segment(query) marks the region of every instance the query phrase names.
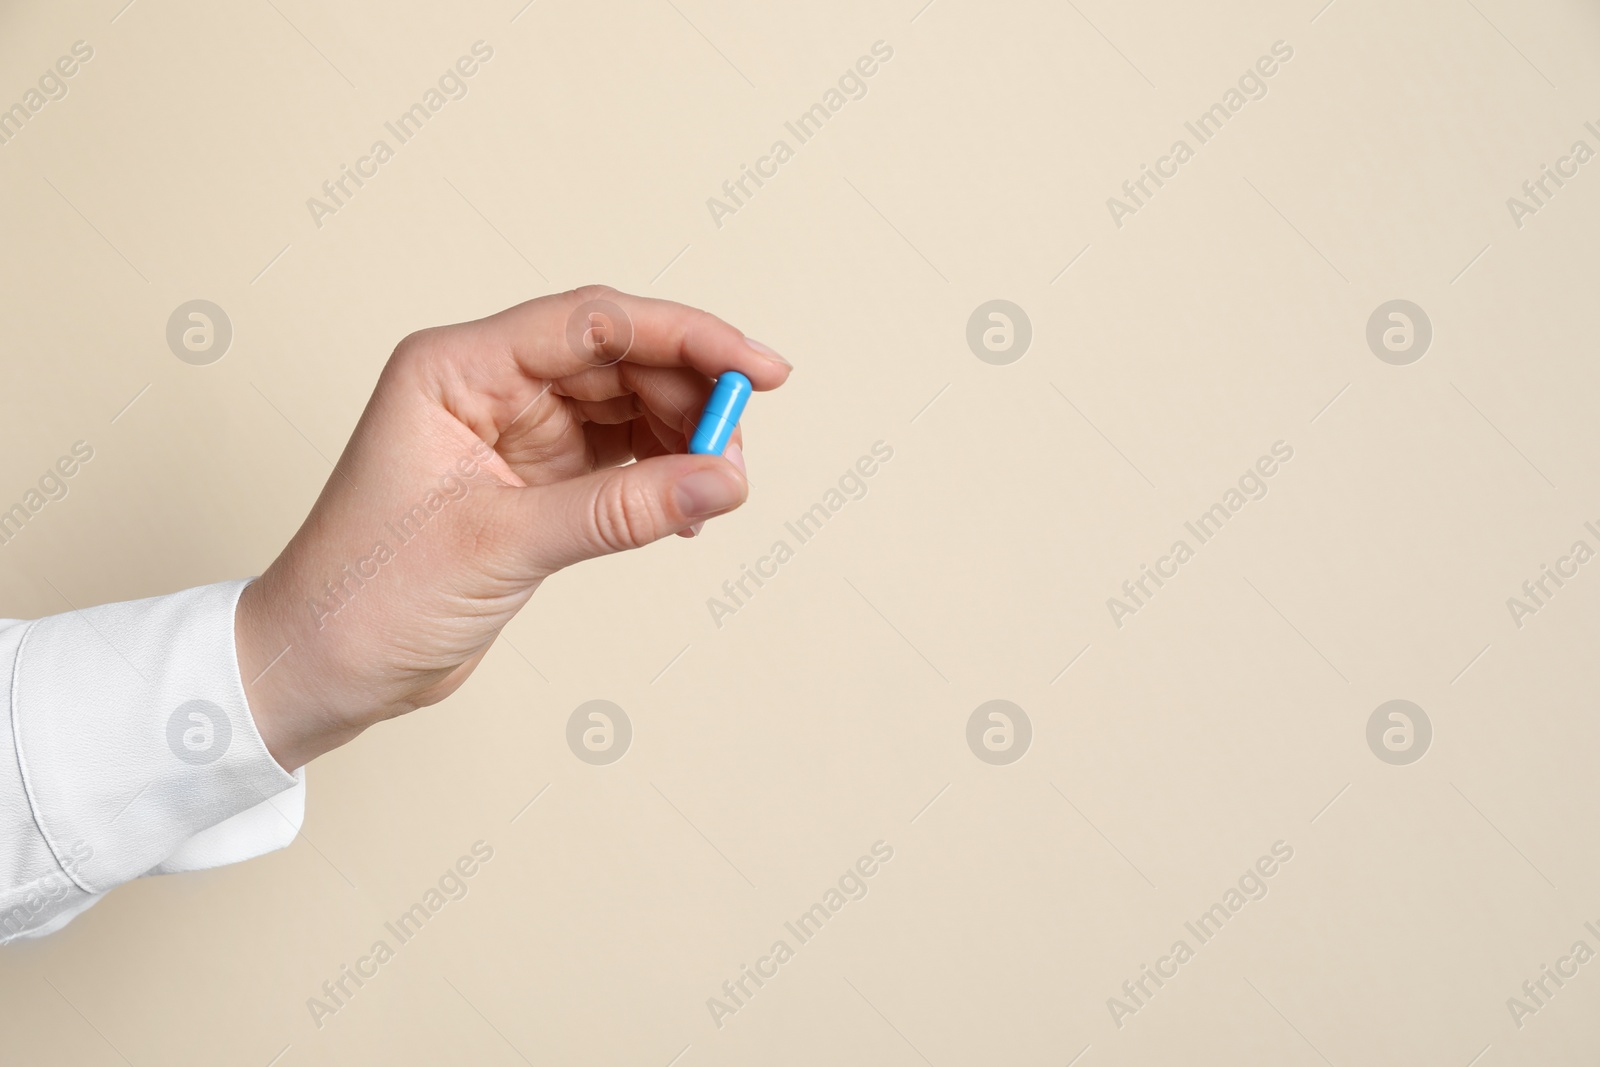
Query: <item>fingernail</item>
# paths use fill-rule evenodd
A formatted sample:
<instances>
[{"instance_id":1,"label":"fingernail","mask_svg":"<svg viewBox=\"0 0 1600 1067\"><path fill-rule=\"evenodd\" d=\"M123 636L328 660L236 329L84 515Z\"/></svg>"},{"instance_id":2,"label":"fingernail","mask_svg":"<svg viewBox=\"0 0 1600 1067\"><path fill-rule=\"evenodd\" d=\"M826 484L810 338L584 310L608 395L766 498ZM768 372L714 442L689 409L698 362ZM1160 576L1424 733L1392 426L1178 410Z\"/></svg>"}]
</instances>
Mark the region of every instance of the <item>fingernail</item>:
<instances>
[{"instance_id":1,"label":"fingernail","mask_svg":"<svg viewBox=\"0 0 1600 1067\"><path fill-rule=\"evenodd\" d=\"M759 341L746 337L745 341L748 346L765 357L792 369L793 365L786 359L770 347Z\"/></svg>"},{"instance_id":2,"label":"fingernail","mask_svg":"<svg viewBox=\"0 0 1600 1067\"><path fill-rule=\"evenodd\" d=\"M743 488L732 476L715 469L697 470L683 478L675 488L677 504L682 513L691 518L701 518L708 517L732 508L742 500Z\"/></svg>"},{"instance_id":3,"label":"fingernail","mask_svg":"<svg viewBox=\"0 0 1600 1067\"><path fill-rule=\"evenodd\" d=\"M747 466L740 447L737 443L730 442L724 452L724 457L731 463L739 469L741 473L747 474Z\"/></svg>"}]
</instances>

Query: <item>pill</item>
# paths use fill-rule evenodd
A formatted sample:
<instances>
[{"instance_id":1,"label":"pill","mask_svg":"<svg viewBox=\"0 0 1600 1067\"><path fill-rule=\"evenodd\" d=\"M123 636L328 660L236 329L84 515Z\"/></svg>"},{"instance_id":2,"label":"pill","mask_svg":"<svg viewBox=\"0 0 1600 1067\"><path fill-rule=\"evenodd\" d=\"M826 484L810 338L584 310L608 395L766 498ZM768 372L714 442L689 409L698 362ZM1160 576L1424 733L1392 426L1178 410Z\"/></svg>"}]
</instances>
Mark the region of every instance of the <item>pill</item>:
<instances>
[{"instance_id":1,"label":"pill","mask_svg":"<svg viewBox=\"0 0 1600 1067\"><path fill-rule=\"evenodd\" d=\"M729 371L719 377L689 443L688 451L693 454L722 455L729 442L752 392L752 384L746 376L736 371Z\"/></svg>"}]
</instances>

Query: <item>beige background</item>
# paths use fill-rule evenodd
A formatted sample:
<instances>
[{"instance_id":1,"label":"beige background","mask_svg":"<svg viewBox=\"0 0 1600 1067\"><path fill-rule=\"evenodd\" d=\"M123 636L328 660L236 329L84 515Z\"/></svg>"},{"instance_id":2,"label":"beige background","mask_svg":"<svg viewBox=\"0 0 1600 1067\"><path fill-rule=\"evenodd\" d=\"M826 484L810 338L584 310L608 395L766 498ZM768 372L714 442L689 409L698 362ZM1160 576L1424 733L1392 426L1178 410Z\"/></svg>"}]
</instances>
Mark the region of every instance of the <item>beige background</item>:
<instances>
[{"instance_id":1,"label":"beige background","mask_svg":"<svg viewBox=\"0 0 1600 1067\"><path fill-rule=\"evenodd\" d=\"M108 0L0 8L0 103L10 104L79 39L95 56L0 154L6 388L0 416L0 504L11 505L80 438L96 457L0 556L0 611L22 618L259 572L303 518L396 339L594 280L706 306L791 356L797 373L746 415L753 500L703 536L580 567L549 582L461 694L316 762L304 834L290 849L238 867L129 885L55 937L0 953L0 1059L9 1064L1056 1064L1564 1064L1600 1055L1600 963L1590 963L1519 1029L1505 1003L1600 921L1594 714L1600 563L1588 566L1518 630L1505 602L1600 518L1593 321L1600 162L1591 163L1519 230L1505 200L1600 122L1600 12L1576 0L1527 7L1507 0L980 3L964 0L760 5L711 0L322 5L303 0ZM1295 457L1137 616L1116 628L1105 603L1279 439ZM348 205L317 229L304 203L480 39L495 57ZM869 886L719 1030L705 1005L878 839L896 851ZM880 39L895 58L721 229L704 203ZM714 627L706 603L880 439L895 457L738 615ZM1280 39L1295 57L1122 229L1105 203ZM1115 1024L1107 1002L1280 839L1294 859L1138 1013ZM336 1014L316 1025L307 1003L480 839L495 858ZM168 314L193 297L222 305L236 336L213 366L180 363L163 339ZM566 747L567 716L595 697L625 708L636 736L620 763L590 767ZM967 349L967 316L993 297L1023 306L1035 336L1020 362L992 367ZM1367 317L1395 297L1423 306L1435 336L1420 362L1391 367L1366 347ZM991 767L966 746L967 717L995 697L1025 708L1035 736L1020 762ZM1435 737L1419 763L1391 767L1367 747L1367 718L1394 697L1425 708Z\"/></svg>"}]
</instances>

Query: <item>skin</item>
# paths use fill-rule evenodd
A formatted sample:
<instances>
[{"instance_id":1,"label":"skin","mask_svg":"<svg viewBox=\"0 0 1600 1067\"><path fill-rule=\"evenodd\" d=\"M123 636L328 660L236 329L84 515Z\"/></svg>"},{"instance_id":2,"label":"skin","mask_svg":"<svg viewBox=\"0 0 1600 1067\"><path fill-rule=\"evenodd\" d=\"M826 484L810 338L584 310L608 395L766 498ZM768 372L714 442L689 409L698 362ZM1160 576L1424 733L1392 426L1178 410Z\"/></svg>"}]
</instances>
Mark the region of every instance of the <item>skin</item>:
<instances>
[{"instance_id":1,"label":"skin","mask_svg":"<svg viewBox=\"0 0 1600 1067\"><path fill-rule=\"evenodd\" d=\"M548 576L581 560L641 546L673 534L693 536L705 520L740 506L748 491L738 432L725 457L685 455L686 442L718 374L737 369L760 391L781 386L792 368L781 357L710 314L684 305L588 287L523 303L485 319L421 331L397 345L343 454L302 527L261 577L244 590L236 615L235 634L242 680L260 733L277 762L291 770L354 738L372 724L442 700L465 682L505 626ZM610 300L632 321L633 339L624 356L617 331L569 344L568 323L581 304Z\"/></svg>"}]
</instances>

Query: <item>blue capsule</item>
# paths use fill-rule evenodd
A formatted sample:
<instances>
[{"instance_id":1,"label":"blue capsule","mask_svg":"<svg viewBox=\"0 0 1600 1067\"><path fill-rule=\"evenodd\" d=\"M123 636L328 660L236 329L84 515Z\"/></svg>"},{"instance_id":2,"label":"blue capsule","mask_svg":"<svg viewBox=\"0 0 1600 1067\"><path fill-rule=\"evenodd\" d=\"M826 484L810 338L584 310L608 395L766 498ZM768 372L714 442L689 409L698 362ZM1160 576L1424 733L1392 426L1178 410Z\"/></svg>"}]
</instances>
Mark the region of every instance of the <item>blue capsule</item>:
<instances>
[{"instance_id":1,"label":"blue capsule","mask_svg":"<svg viewBox=\"0 0 1600 1067\"><path fill-rule=\"evenodd\" d=\"M719 377L689 444L688 451L693 454L721 455L725 451L753 389L750 380L740 372L728 371Z\"/></svg>"}]
</instances>

